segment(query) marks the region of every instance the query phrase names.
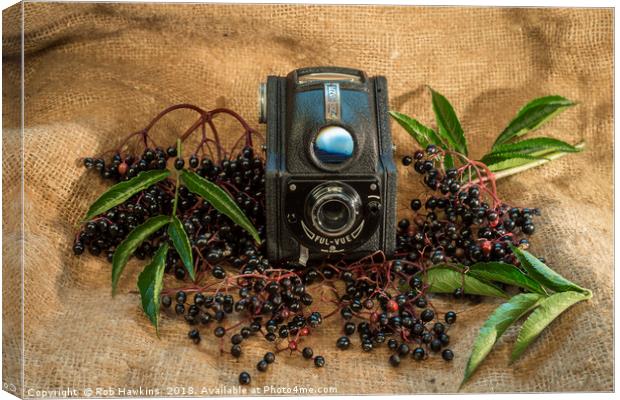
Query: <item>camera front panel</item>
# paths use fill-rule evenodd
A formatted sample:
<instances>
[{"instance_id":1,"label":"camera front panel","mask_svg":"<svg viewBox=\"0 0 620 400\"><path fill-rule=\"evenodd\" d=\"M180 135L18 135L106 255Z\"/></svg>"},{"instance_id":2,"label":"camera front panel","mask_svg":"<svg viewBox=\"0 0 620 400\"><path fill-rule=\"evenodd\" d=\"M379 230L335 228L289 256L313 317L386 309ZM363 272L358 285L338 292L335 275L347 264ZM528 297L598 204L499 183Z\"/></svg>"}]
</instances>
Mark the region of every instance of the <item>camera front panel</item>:
<instances>
[{"instance_id":1,"label":"camera front panel","mask_svg":"<svg viewBox=\"0 0 620 400\"><path fill-rule=\"evenodd\" d=\"M381 221L383 208L380 183L376 177L330 180L302 177L295 177L288 180L284 188L285 192L283 204L284 208L284 219L288 229L301 245L316 253L331 254L343 253L359 247L373 235Z\"/></svg>"}]
</instances>

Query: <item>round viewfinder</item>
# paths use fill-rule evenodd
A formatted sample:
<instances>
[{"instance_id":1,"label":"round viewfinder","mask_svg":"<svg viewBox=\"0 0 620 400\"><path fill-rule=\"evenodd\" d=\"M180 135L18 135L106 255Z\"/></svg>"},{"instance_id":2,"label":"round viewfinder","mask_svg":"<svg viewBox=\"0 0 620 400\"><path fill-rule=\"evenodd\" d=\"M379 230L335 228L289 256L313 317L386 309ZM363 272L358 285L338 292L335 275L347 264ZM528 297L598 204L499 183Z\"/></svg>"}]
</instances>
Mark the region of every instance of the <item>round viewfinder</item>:
<instances>
[{"instance_id":1,"label":"round viewfinder","mask_svg":"<svg viewBox=\"0 0 620 400\"><path fill-rule=\"evenodd\" d=\"M328 164L340 164L348 160L353 156L354 148L354 141L352 135L345 129L339 126L328 126L321 129L317 135L313 145L314 154L321 163Z\"/></svg>"}]
</instances>

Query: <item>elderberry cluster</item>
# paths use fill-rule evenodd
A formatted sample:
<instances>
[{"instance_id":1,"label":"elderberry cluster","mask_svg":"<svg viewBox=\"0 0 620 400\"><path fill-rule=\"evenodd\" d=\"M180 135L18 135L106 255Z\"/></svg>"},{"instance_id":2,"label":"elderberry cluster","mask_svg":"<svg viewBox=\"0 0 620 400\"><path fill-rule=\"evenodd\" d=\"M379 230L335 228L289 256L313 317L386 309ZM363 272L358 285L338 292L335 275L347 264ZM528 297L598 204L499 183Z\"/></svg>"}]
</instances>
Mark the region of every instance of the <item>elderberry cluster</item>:
<instances>
[{"instance_id":1,"label":"elderberry cluster","mask_svg":"<svg viewBox=\"0 0 620 400\"><path fill-rule=\"evenodd\" d=\"M402 219L398 224L397 251L406 256L409 261L428 260L433 264L448 262L459 263L467 266L480 261L501 261L514 264L516 261L509 247L509 243L526 247L530 243L522 236L534 234L535 228L532 218L541 212L537 209L511 207L492 198L488 188L473 182L464 182L466 171L455 168L440 170L442 159L436 146L430 144L425 152L417 150L413 157L405 156L401 162L406 166L413 164L413 169L424 177L424 184L435 193L423 200L416 198L411 201L410 206L415 215L410 219Z\"/></svg>"},{"instance_id":2,"label":"elderberry cluster","mask_svg":"<svg viewBox=\"0 0 620 400\"><path fill-rule=\"evenodd\" d=\"M210 205L191 192L184 186L179 186L177 213L185 228L197 257L207 262L197 265L197 270L210 271L216 278L226 275L221 263L227 262L237 267L245 266L250 257L259 253L261 245L256 245L248 233ZM151 217L159 215L168 215L172 213L175 188L171 181L163 181L135 195L127 201L86 224L74 243L73 250L76 255L82 254L87 248L92 255L104 254L111 263L116 248L132 230ZM264 237L265 230L264 213L264 172L262 159L255 157L252 147L245 147L238 156L232 159L225 158L218 163L205 156L200 159L195 155L191 155L188 160L190 170L217 183L231 192L239 206L252 221L260 236ZM103 178L118 181L129 179L142 171L167 168L167 162L176 156L176 148L171 147L165 152L159 148L145 150L139 158L128 155L115 154L108 164L101 158L84 158L84 166L100 171ZM142 259L152 256L159 246L169 240L166 229L162 228L141 244L135 253L137 258ZM166 272L172 273L180 280L186 279L186 271L176 251L170 250L167 257ZM267 260L261 256L254 259L249 267L253 268L255 263L262 262L263 268L267 266ZM184 164L183 158L175 158L174 165L181 168Z\"/></svg>"}]
</instances>

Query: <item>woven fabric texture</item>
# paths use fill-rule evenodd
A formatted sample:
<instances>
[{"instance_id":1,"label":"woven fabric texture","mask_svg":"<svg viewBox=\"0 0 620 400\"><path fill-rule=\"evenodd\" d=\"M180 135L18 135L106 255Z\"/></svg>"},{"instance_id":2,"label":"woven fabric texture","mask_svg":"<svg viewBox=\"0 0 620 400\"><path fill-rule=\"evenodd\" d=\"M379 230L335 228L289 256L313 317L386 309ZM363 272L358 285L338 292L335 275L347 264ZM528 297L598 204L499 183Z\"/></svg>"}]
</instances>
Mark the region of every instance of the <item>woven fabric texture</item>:
<instances>
[{"instance_id":1,"label":"woven fabric texture","mask_svg":"<svg viewBox=\"0 0 620 400\"><path fill-rule=\"evenodd\" d=\"M172 104L186 102L210 109L221 105L236 110L257 127L257 85L269 74L284 74L302 66L333 65L354 67L389 78L390 106L434 126L427 84L444 94L453 103L469 139L472 156L480 157L522 104L540 95L559 94L580 102L543 128L542 133L574 143L585 139L587 150L499 182L499 192L516 205L542 208L532 250L560 273L595 292L592 300L576 306L553 323L515 365L507 365L517 330L511 328L463 391L472 392L613 391L613 221L612 216L613 102L613 9L444 8L360 6L156 4L26 3L24 8L25 116L23 129L24 237L21 241L21 152L19 106L21 43L21 4L4 12L3 61L4 92L3 171L4 383L11 382L28 395L37 395L31 389L106 387L154 388L235 385L240 370L251 370L269 347L263 340L254 340L239 360L219 355L219 342L204 339L197 347L186 338L187 324L177 318L163 317L160 340L141 311L134 284L142 262L131 261L115 299L110 296L110 264L88 255L76 259L70 249L81 216L106 186L80 166L78 159L110 148L125 135L146 125L157 112ZM479 306L447 302L446 306L462 312L451 336L456 357L450 364L437 357L425 363L406 362L397 369L388 366L386 348L367 354L356 348L342 353L334 347L340 328L338 321L330 322L308 342L327 359L327 367L318 370L300 357L280 356L267 374L253 373L253 385L336 387L339 394L456 392L476 333L497 302L488 299ZM406 217L410 199L420 194L423 187L411 169L400 168L398 212ZM189 114L180 113L157 128L160 140L167 143L191 122ZM392 125L399 158L414 151L414 142L401 128ZM23 320L19 299L21 246L24 286ZM19 385L22 365L25 385ZM23 321L23 346L19 334Z\"/></svg>"}]
</instances>

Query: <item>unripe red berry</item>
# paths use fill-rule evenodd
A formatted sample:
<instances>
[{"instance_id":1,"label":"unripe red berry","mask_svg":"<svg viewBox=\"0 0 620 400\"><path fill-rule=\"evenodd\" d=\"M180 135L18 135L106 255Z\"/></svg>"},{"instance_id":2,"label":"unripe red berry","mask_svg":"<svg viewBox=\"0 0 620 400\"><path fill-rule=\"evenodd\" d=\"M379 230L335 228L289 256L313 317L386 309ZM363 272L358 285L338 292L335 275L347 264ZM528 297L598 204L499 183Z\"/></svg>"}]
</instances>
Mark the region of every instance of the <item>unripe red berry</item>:
<instances>
[{"instance_id":1,"label":"unripe red berry","mask_svg":"<svg viewBox=\"0 0 620 400\"><path fill-rule=\"evenodd\" d=\"M481 243L481 248L484 254L487 255L490 253L492 245L490 241L486 240Z\"/></svg>"},{"instance_id":2,"label":"unripe red berry","mask_svg":"<svg viewBox=\"0 0 620 400\"><path fill-rule=\"evenodd\" d=\"M388 311L393 312L397 312L399 308L399 307L396 301L392 300L389 300L387 304L387 307Z\"/></svg>"},{"instance_id":3,"label":"unripe red berry","mask_svg":"<svg viewBox=\"0 0 620 400\"><path fill-rule=\"evenodd\" d=\"M118 171L121 176L124 176L126 173L128 169L128 166L126 162L123 162L118 165Z\"/></svg>"}]
</instances>

